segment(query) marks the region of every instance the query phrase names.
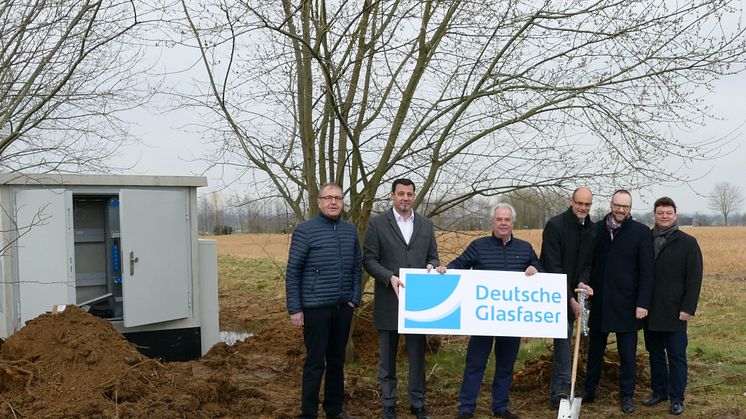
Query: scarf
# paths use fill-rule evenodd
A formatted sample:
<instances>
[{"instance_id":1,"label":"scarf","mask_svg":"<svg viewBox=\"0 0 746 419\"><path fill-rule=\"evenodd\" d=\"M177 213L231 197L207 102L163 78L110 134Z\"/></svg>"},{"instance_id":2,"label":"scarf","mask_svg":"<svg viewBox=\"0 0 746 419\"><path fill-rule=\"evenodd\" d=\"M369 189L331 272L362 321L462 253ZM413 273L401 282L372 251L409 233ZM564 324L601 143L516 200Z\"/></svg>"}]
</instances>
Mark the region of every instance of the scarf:
<instances>
[{"instance_id":1,"label":"scarf","mask_svg":"<svg viewBox=\"0 0 746 419\"><path fill-rule=\"evenodd\" d=\"M618 231L622 224L623 223L618 223L614 220L613 215L614 214L610 213L605 217L606 225L606 227L610 234L611 240L613 241Z\"/></svg>"},{"instance_id":2,"label":"scarf","mask_svg":"<svg viewBox=\"0 0 746 419\"><path fill-rule=\"evenodd\" d=\"M660 229L656 224L653 229L653 237L654 255L655 259L657 259L661 250L665 247L669 240L672 233L678 230L678 225L675 221L672 225L664 229Z\"/></svg>"}]
</instances>

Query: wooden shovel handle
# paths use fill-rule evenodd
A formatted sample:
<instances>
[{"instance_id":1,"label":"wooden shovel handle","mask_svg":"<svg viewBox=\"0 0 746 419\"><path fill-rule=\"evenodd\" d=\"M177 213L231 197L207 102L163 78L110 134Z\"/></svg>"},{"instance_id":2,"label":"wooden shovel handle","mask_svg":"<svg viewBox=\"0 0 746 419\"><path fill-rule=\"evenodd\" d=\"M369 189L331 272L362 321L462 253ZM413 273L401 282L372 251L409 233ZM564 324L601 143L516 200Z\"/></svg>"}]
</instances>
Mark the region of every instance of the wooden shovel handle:
<instances>
[{"instance_id":1,"label":"wooden shovel handle","mask_svg":"<svg viewBox=\"0 0 746 419\"><path fill-rule=\"evenodd\" d=\"M580 336L581 334L582 320L583 319L579 318L575 320L577 324L576 329L576 333L574 345L574 349L572 369L571 382L571 389L570 402L574 401L574 392L577 374L577 369L579 354ZM578 294L586 290L576 289L574 291Z\"/></svg>"}]
</instances>

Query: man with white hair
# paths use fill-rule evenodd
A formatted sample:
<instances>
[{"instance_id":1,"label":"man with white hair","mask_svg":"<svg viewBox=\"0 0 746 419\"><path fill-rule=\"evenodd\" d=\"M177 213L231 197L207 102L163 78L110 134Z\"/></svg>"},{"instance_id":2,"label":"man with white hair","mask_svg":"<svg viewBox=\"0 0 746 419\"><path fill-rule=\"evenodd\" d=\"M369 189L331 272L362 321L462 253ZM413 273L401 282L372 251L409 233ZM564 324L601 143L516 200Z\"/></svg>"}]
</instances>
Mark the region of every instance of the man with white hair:
<instances>
[{"instance_id":1,"label":"man with white hair","mask_svg":"<svg viewBox=\"0 0 746 419\"><path fill-rule=\"evenodd\" d=\"M468 343L465 368L459 396L458 419L472 419L489 356L494 344L495 362L495 370L492 388L492 411L497 418L519 418L508 409L509 391L512 381L513 370L520 344L520 337L486 336L471 336ZM509 204L501 203L495 207L492 217L492 235L472 241L462 254L448 265L446 269L468 269L514 271L524 271L526 276L531 276L542 270L539 260L530 243L516 238L512 236L513 224L516 217L515 209Z\"/></svg>"}]
</instances>

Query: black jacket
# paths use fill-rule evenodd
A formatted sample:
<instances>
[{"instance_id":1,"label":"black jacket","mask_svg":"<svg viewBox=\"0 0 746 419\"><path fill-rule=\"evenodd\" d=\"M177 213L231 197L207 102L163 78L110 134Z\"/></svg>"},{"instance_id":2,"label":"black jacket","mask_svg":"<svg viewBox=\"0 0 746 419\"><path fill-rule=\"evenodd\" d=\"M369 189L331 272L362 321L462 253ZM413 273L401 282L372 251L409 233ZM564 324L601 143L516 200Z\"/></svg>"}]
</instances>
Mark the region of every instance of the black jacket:
<instances>
[{"instance_id":1,"label":"black jacket","mask_svg":"<svg viewBox=\"0 0 746 419\"><path fill-rule=\"evenodd\" d=\"M595 235L594 224L587 215L582 225L570 207L568 210L550 219L544 228L542 235L542 242L540 262L545 271L549 273L565 273L567 278L568 302L574 295L574 290L580 281L589 284Z\"/></svg>"},{"instance_id":2,"label":"black jacket","mask_svg":"<svg viewBox=\"0 0 746 419\"><path fill-rule=\"evenodd\" d=\"M642 322L636 319L636 307L649 309L652 289L654 259L652 235L648 227L629 218L622 223L612 242L604 219L596 223L596 236L590 284L594 291L591 301L589 328L605 332L633 332L642 328Z\"/></svg>"},{"instance_id":3,"label":"black jacket","mask_svg":"<svg viewBox=\"0 0 746 419\"><path fill-rule=\"evenodd\" d=\"M703 272L703 260L699 246L695 238L684 232L678 230L673 232L655 260L655 265L652 297L648 317L645 323L645 329L653 331L679 331L686 330L688 322L678 320L681 311L694 315L696 310L701 287Z\"/></svg>"}]
</instances>

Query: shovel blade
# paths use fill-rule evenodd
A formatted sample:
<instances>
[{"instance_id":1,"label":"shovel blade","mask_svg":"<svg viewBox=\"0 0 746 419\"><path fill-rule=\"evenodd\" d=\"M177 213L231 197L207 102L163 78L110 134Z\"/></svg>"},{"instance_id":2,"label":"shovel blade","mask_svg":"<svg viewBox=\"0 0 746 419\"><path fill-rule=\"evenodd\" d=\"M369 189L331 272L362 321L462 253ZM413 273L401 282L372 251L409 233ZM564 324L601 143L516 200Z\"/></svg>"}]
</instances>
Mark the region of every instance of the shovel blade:
<instances>
[{"instance_id":1,"label":"shovel blade","mask_svg":"<svg viewBox=\"0 0 746 419\"><path fill-rule=\"evenodd\" d=\"M579 419L580 415L580 411L582 400L583 399L579 397L575 397L571 403L569 399L561 399L557 419Z\"/></svg>"}]
</instances>

